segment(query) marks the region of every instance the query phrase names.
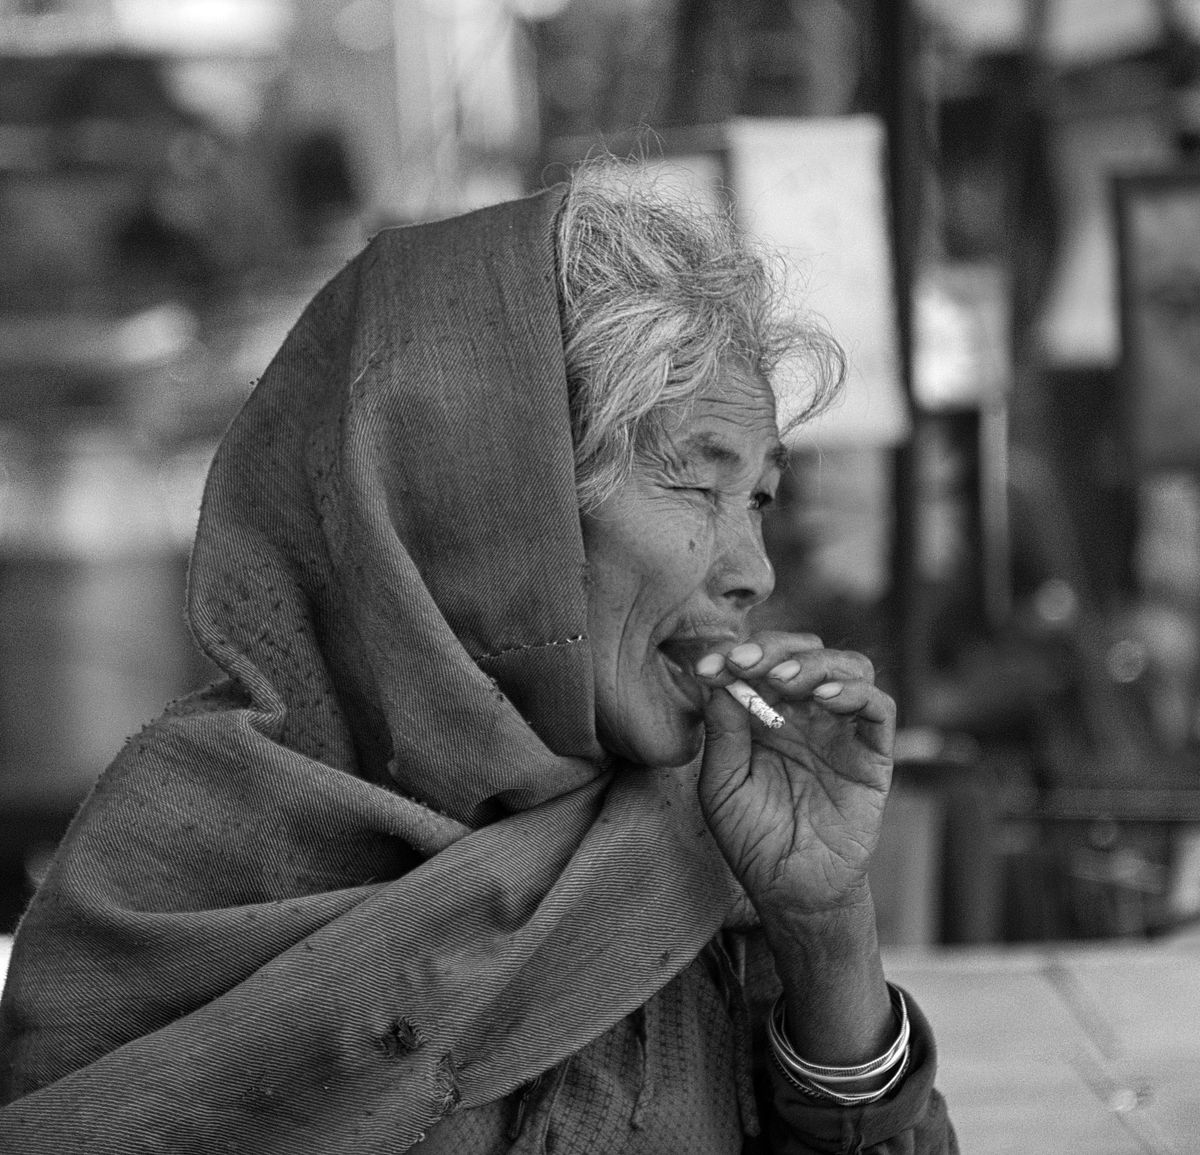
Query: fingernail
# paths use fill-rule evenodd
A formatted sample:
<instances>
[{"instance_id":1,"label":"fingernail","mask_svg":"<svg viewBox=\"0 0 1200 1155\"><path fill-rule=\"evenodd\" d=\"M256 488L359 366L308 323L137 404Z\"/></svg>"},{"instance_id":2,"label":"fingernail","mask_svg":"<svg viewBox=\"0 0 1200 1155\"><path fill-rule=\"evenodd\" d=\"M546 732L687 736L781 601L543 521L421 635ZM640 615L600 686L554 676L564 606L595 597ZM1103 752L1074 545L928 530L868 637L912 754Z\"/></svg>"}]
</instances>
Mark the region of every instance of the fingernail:
<instances>
[{"instance_id":1,"label":"fingernail","mask_svg":"<svg viewBox=\"0 0 1200 1155\"><path fill-rule=\"evenodd\" d=\"M825 699L830 699L836 696L842 692L843 686L841 683L833 682L823 684L813 689L813 696Z\"/></svg>"},{"instance_id":2,"label":"fingernail","mask_svg":"<svg viewBox=\"0 0 1200 1155\"><path fill-rule=\"evenodd\" d=\"M775 680L786 681L795 677L799 672L801 668L800 663L794 660L789 660L777 666L770 671L768 676Z\"/></svg>"},{"instance_id":3,"label":"fingernail","mask_svg":"<svg viewBox=\"0 0 1200 1155\"><path fill-rule=\"evenodd\" d=\"M720 673L724 665L724 658L719 654L709 654L700 659L697 663L695 669L697 674L703 677L713 677Z\"/></svg>"},{"instance_id":4,"label":"fingernail","mask_svg":"<svg viewBox=\"0 0 1200 1155\"><path fill-rule=\"evenodd\" d=\"M759 645L748 643L736 647L727 655L731 661L744 668L754 665L762 659L764 653Z\"/></svg>"}]
</instances>

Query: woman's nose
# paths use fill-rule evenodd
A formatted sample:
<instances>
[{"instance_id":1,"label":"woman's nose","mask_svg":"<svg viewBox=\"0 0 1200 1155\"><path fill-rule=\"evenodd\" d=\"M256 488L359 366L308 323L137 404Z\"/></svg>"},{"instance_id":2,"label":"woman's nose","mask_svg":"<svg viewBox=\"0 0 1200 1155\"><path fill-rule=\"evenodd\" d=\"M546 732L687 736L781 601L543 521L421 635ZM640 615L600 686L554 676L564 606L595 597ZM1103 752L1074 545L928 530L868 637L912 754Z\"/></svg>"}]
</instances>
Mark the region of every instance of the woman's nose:
<instances>
[{"instance_id":1,"label":"woman's nose","mask_svg":"<svg viewBox=\"0 0 1200 1155\"><path fill-rule=\"evenodd\" d=\"M757 514L724 527L724 538L718 551L710 578L710 592L715 599L733 603L738 609L747 610L763 601L772 593L775 583L774 569L767 555Z\"/></svg>"}]
</instances>

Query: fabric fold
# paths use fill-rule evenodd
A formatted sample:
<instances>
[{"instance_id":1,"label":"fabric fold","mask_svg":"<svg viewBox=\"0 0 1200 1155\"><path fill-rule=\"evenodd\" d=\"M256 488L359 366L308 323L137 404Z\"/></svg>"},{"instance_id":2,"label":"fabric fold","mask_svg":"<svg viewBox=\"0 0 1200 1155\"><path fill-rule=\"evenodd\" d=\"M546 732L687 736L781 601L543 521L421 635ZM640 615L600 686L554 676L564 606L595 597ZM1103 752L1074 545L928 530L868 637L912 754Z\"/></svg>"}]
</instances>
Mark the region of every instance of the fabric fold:
<instances>
[{"instance_id":1,"label":"fabric fold","mask_svg":"<svg viewBox=\"0 0 1200 1155\"><path fill-rule=\"evenodd\" d=\"M453 1108L498 1100L586 1045L664 986L722 926L735 891L684 774L608 766L595 740L583 553L577 513L551 236L559 190L453 220L382 233L309 306L229 431L210 473L188 584L191 628L226 680L176 705L126 745L79 814L18 933L0 1020L0 1146L16 1150L230 1150L403 1149Z\"/></svg>"}]
</instances>

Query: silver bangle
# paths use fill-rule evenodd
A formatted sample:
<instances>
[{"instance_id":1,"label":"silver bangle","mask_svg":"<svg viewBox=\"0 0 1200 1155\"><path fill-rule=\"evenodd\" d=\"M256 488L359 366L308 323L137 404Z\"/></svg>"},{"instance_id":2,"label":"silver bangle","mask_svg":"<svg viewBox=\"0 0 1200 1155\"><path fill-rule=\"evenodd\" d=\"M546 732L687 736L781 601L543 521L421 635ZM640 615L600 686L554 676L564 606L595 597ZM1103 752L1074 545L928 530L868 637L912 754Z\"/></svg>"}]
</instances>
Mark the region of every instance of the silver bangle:
<instances>
[{"instance_id":1,"label":"silver bangle","mask_svg":"<svg viewBox=\"0 0 1200 1155\"><path fill-rule=\"evenodd\" d=\"M783 998L777 1000L768 1018L768 1034L773 1058L781 1071L798 1090L817 1098L831 1100L841 1105L859 1105L876 1101L893 1090L908 1069L911 1030L904 993L888 983L892 1006L900 1021L896 1038L883 1054L865 1063L852 1066L835 1066L813 1063L800 1057L787 1039ZM849 1091L840 1089L845 1085L885 1075L891 1075L882 1087L867 1091Z\"/></svg>"},{"instance_id":2,"label":"silver bangle","mask_svg":"<svg viewBox=\"0 0 1200 1155\"><path fill-rule=\"evenodd\" d=\"M884 1086L872 1092L844 1093L827 1089L812 1081L800 1079L792 1074L780 1061L778 1055L772 1050L772 1057L784 1077L800 1092L811 1098L831 1102L839 1106L861 1106L880 1101L894 1089L908 1072L909 1056L906 1054L902 1063L897 1067Z\"/></svg>"}]
</instances>

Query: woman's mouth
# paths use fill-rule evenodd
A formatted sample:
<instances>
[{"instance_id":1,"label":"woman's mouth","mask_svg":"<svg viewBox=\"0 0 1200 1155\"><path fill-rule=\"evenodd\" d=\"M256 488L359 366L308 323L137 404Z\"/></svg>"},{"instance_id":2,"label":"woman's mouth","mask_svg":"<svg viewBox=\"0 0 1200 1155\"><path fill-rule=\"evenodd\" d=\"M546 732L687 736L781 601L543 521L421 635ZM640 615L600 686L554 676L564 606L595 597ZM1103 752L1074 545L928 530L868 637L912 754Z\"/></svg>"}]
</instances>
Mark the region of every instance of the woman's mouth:
<instances>
[{"instance_id":1,"label":"woman's mouth","mask_svg":"<svg viewBox=\"0 0 1200 1155\"><path fill-rule=\"evenodd\" d=\"M665 640L658 647L673 681L680 689L693 707L702 712L710 691L696 679L694 672L696 663L706 654L727 649L738 640L732 635L676 635Z\"/></svg>"}]
</instances>

